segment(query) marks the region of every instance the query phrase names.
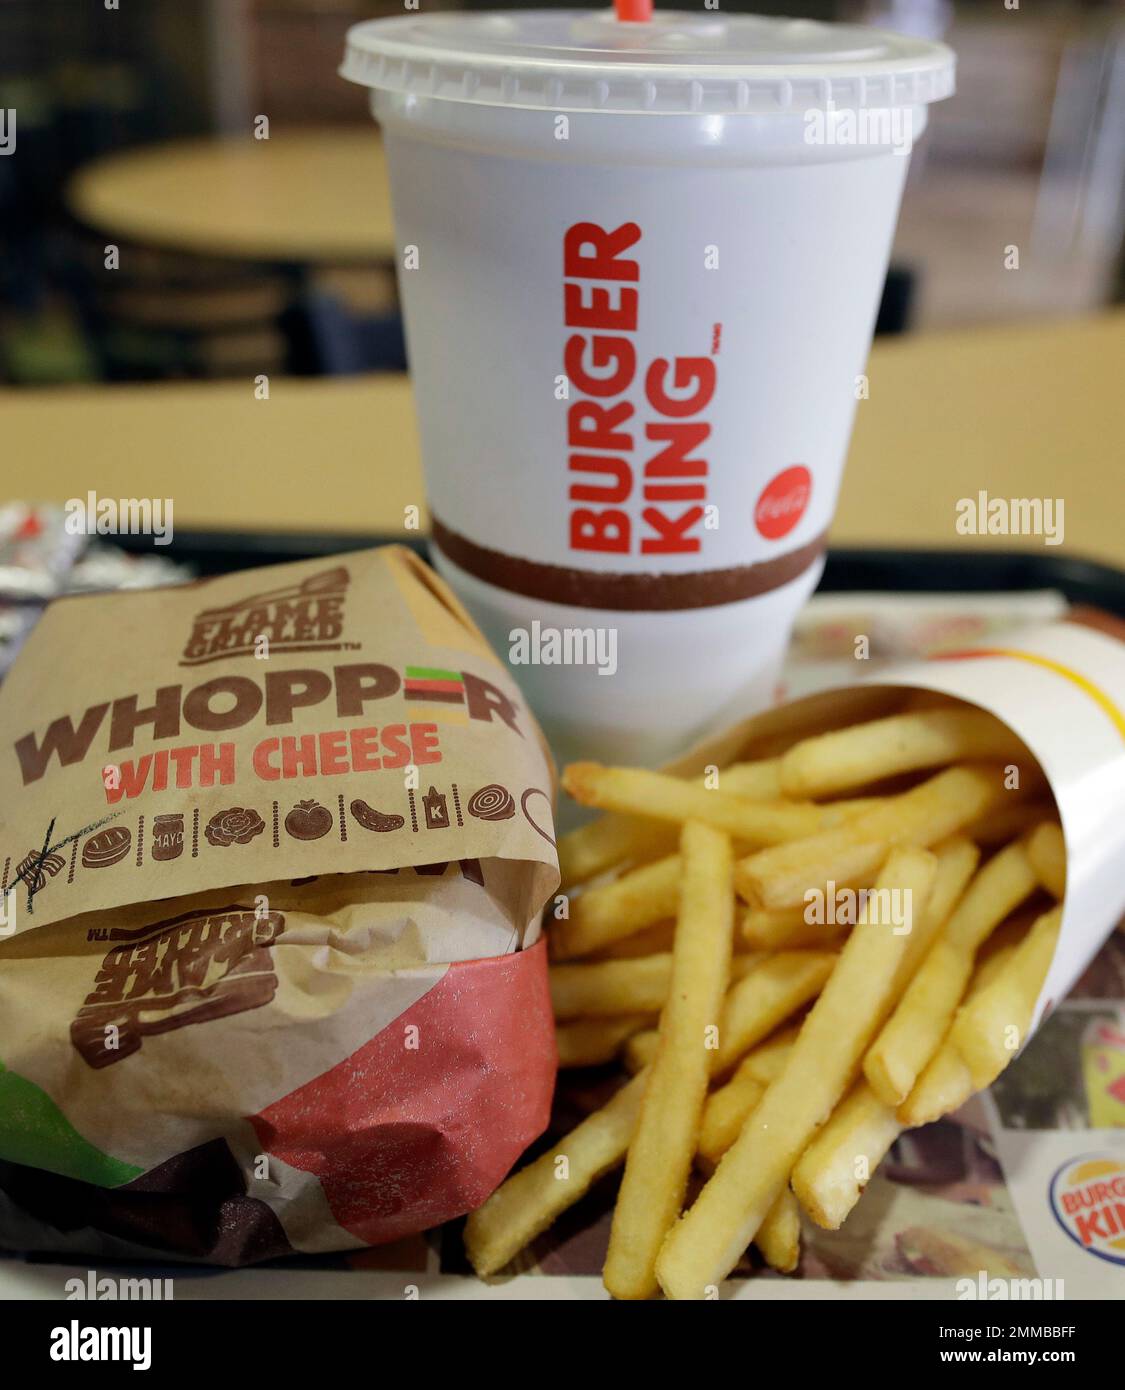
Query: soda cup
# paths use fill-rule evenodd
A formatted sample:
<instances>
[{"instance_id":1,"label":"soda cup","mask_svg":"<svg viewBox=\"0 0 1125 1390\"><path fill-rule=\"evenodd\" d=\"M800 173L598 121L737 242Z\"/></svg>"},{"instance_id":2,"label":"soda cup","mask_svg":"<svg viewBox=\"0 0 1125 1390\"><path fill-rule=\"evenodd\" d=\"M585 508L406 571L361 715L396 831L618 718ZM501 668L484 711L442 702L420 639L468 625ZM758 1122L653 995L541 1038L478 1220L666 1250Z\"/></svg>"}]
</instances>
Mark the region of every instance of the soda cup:
<instances>
[{"instance_id":1,"label":"soda cup","mask_svg":"<svg viewBox=\"0 0 1125 1390\"><path fill-rule=\"evenodd\" d=\"M913 142L925 127L927 104L953 92L953 55L944 45L858 27L731 15L658 12L649 23L620 22L610 10L407 15L360 24L349 30L342 75L372 88L372 109L384 132L398 240L398 270L433 531L433 560L512 667L563 759L575 753L634 762L658 762L694 735L768 703L795 615L818 581Z\"/></svg>"}]
</instances>

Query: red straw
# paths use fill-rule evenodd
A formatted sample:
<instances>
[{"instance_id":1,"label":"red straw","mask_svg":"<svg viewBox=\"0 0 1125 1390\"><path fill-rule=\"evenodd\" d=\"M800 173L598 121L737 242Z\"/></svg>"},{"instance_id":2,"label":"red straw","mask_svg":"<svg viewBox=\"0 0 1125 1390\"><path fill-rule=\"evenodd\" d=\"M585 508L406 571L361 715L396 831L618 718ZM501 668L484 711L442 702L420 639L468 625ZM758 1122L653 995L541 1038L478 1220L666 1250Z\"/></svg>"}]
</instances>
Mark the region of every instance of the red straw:
<instances>
[{"instance_id":1,"label":"red straw","mask_svg":"<svg viewBox=\"0 0 1125 1390\"><path fill-rule=\"evenodd\" d=\"M653 12L653 0L614 0L614 4L617 18L619 22L635 22L642 23L651 20Z\"/></svg>"}]
</instances>

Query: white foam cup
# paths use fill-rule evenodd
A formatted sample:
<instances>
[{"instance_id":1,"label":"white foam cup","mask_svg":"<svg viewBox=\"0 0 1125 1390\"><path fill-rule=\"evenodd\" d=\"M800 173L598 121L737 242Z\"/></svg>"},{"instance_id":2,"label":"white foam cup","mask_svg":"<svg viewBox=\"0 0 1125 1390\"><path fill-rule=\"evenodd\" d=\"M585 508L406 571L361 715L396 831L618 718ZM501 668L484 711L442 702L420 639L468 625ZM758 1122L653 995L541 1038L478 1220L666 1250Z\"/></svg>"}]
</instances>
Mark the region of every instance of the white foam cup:
<instances>
[{"instance_id":1,"label":"white foam cup","mask_svg":"<svg viewBox=\"0 0 1125 1390\"><path fill-rule=\"evenodd\" d=\"M913 141L924 130L927 105L953 91L953 54L942 45L859 27L730 15L659 12L650 23L619 23L610 10L408 15L352 27L342 74L370 87L389 162L403 303L437 566L508 659L560 754L658 762L696 733L768 702L794 617L819 577Z\"/></svg>"}]
</instances>

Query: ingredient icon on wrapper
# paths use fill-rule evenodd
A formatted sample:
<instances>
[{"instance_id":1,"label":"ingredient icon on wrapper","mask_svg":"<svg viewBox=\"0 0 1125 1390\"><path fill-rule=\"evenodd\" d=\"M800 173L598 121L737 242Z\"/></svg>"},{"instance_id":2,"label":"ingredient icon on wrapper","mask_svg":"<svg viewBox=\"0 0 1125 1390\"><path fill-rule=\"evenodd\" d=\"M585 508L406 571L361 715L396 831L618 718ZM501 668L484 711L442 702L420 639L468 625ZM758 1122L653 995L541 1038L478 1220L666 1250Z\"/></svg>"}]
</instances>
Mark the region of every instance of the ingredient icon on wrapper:
<instances>
[{"instance_id":1,"label":"ingredient icon on wrapper","mask_svg":"<svg viewBox=\"0 0 1125 1390\"><path fill-rule=\"evenodd\" d=\"M41 892L47 885L49 881L65 867L65 862L58 853L32 850L20 860L16 868L16 879L25 883L31 893Z\"/></svg>"},{"instance_id":2,"label":"ingredient icon on wrapper","mask_svg":"<svg viewBox=\"0 0 1125 1390\"><path fill-rule=\"evenodd\" d=\"M159 862L168 862L177 858L183 853L184 839L184 813L165 813L154 817L152 829L152 858Z\"/></svg>"},{"instance_id":3,"label":"ingredient icon on wrapper","mask_svg":"<svg viewBox=\"0 0 1125 1390\"><path fill-rule=\"evenodd\" d=\"M431 785L428 791L422 799L426 830L442 830L450 827L450 816L447 796Z\"/></svg>"},{"instance_id":4,"label":"ingredient icon on wrapper","mask_svg":"<svg viewBox=\"0 0 1125 1390\"><path fill-rule=\"evenodd\" d=\"M405 817L398 814L390 814L379 811L362 799L357 798L350 803L350 810L354 818L363 829L376 833L387 833L401 829L405 823Z\"/></svg>"},{"instance_id":5,"label":"ingredient icon on wrapper","mask_svg":"<svg viewBox=\"0 0 1125 1390\"><path fill-rule=\"evenodd\" d=\"M131 830L122 826L112 826L95 834L84 842L81 859L84 867L93 869L109 867L123 860L130 852L132 841Z\"/></svg>"},{"instance_id":6,"label":"ingredient icon on wrapper","mask_svg":"<svg viewBox=\"0 0 1125 1390\"><path fill-rule=\"evenodd\" d=\"M515 804L514 799L507 789L498 784L491 784L474 792L467 804L467 810L470 815L483 820L497 821L511 818L515 813Z\"/></svg>"},{"instance_id":7,"label":"ingredient icon on wrapper","mask_svg":"<svg viewBox=\"0 0 1125 1390\"><path fill-rule=\"evenodd\" d=\"M233 807L216 813L208 822L205 829L205 838L211 844L218 847L247 844L265 830L265 823L258 811L241 807Z\"/></svg>"},{"instance_id":8,"label":"ingredient icon on wrapper","mask_svg":"<svg viewBox=\"0 0 1125 1390\"><path fill-rule=\"evenodd\" d=\"M334 824L334 817L329 809L311 798L298 802L287 814L284 821L284 827L287 833L295 839L308 841L318 839L330 833Z\"/></svg>"}]
</instances>

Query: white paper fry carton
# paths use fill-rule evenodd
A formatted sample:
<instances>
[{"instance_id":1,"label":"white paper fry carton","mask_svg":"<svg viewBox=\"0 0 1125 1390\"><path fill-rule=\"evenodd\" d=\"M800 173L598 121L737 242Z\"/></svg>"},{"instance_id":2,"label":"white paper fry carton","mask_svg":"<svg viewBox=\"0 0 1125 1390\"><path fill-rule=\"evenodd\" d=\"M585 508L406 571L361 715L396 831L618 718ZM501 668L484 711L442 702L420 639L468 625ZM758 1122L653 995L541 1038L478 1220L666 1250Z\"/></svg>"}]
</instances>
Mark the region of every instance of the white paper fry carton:
<instances>
[{"instance_id":1,"label":"white paper fry carton","mask_svg":"<svg viewBox=\"0 0 1125 1390\"><path fill-rule=\"evenodd\" d=\"M820 692L766 711L700 743L666 769L680 775L691 775L711 766L721 767L775 739L801 737L893 712L895 690L931 691L957 698L995 714L1021 738L1037 759L1059 810L1067 850L1067 879L1062 925L1055 955L1036 1006L1031 1032L1068 992L1125 912L1125 643L1092 628L1066 621L1019 628L986 644L881 668L871 679Z\"/></svg>"},{"instance_id":2,"label":"white paper fry carton","mask_svg":"<svg viewBox=\"0 0 1125 1390\"><path fill-rule=\"evenodd\" d=\"M1033 1030L1051 1007L1065 996L1125 912L1125 643L1082 625L1066 622L1019 630L1008 642L962 650L936 659L880 671L878 684L911 686L952 695L992 712L1018 734L1038 760L1057 805L1067 848L1067 884L1058 946L1034 1013Z\"/></svg>"},{"instance_id":3,"label":"white paper fry carton","mask_svg":"<svg viewBox=\"0 0 1125 1390\"><path fill-rule=\"evenodd\" d=\"M883 716L900 706L903 690L941 693L991 712L1019 736L1037 760L1058 808L1066 847L1066 884L1060 935L1022 1046L1021 1065L1004 1072L979 1105L1039 1278L990 1277L981 1242L968 1242L982 1269L977 1277L959 1280L952 1297L996 1298L1125 1297L1125 1020L1115 988L1091 983L1087 970L1125 915L1125 643L1090 627L1066 621L1014 629L980 645L881 668L869 680L818 692L750 719L696 747L668 769L685 776L767 751L771 744ZM1055 1012L1083 975L1079 996Z\"/></svg>"}]
</instances>

